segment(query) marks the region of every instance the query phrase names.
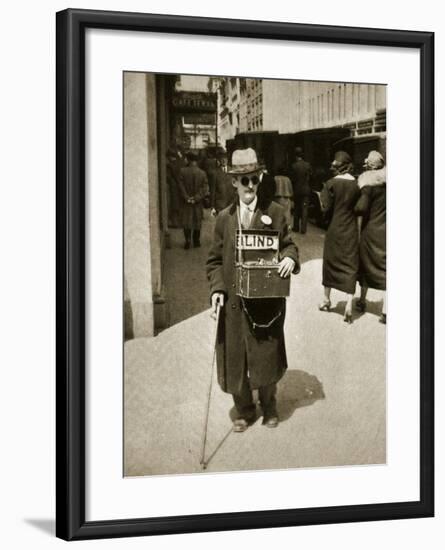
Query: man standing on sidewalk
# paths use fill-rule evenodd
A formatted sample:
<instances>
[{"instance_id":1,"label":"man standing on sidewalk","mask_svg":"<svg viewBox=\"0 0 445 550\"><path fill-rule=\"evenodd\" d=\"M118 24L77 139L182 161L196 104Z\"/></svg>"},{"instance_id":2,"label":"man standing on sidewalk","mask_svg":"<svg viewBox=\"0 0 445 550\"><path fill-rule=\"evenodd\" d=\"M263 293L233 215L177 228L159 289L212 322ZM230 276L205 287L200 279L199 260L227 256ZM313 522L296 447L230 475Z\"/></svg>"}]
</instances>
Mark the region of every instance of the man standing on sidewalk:
<instances>
[{"instance_id":1,"label":"man standing on sidewalk","mask_svg":"<svg viewBox=\"0 0 445 550\"><path fill-rule=\"evenodd\" d=\"M189 249L192 241L194 247L200 247L200 235L203 216L203 201L209 190L207 177L205 172L198 167L197 163L198 157L194 152L187 153L188 166L180 170L178 187L183 200L181 216L185 240L184 248Z\"/></svg>"},{"instance_id":2,"label":"man standing on sidewalk","mask_svg":"<svg viewBox=\"0 0 445 550\"><path fill-rule=\"evenodd\" d=\"M310 184L310 180L312 176L312 168L310 164L304 160L302 147L296 147L295 152L295 161L291 166L290 174L293 186L294 202L294 231L306 234L307 224L309 199L311 190Z\"/></svg>"},{"instance_id":3,"label":"man standing on sidewalk","mask_svg":"<svg viewBox=\"0 0 445 550\"><path fill-rule=\"evenodd\" d=\"M283 208L269 198L257 196L261 172L254 149L235 150L232 159L232 166L229 172L232 176L237 195L233 203L220 212L216 220L214 239L207 262L207 274L210 282L212 307L215 312L218 305L224 306L220 312L217 340L217 363L218 381L223 391L233 395L236 412L233 429L237 432L244 432L256 419L256 408L251 390L258 390L260 403L263 411L263 424L271 428L277 427L279 421L276 406L277 383L284 375L287 365L284 337L285 298L267 298L245 299L236 294L235 271L235 249L236 231L240 226L245 229L270 229L279 231L279 265L278 272L281 277L289 277L291 273L298 273L300 268L297 249L290 237Z\"/></svg>"}]
</instances>

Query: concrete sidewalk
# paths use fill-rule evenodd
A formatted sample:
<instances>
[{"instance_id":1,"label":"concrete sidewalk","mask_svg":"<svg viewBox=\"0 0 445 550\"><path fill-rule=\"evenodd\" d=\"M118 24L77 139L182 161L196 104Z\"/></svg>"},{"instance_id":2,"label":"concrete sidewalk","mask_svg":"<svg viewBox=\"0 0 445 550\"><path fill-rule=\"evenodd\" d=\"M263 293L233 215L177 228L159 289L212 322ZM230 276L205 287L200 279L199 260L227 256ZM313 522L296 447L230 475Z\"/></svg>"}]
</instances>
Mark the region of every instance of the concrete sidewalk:
<instances>
[{"instance_id":1,"label":"concrete sidewalk","mask_svg":"<svg viewBox=\"0 0 445 550\"><path fill-rule=\"evenodd\" d=\"M277 429L269 429L261 425L261 418L243 434L231 432L232 397L221 391L214 377L207 445L207 457L212 456L207 471L212 472L283 468L312 467L385 463L386 457L386 411L385 326L377 322L381 306L379 293L370 291L368 311L364 314L354 313L354 324L348 325L341 320L344 303L341 294L332 292L334 311L327 313L318 311L317 305L321 298L321 259L305 262L301 274L293 278L290 298L288 302L285 330L289 369L279 385L278 410L281 420ZM155 338L131 340L125 344L125 404L124 408L125 476L201 472L199 461L216 326L207 310L169 328Z\"/></svg>"}]
</instances>

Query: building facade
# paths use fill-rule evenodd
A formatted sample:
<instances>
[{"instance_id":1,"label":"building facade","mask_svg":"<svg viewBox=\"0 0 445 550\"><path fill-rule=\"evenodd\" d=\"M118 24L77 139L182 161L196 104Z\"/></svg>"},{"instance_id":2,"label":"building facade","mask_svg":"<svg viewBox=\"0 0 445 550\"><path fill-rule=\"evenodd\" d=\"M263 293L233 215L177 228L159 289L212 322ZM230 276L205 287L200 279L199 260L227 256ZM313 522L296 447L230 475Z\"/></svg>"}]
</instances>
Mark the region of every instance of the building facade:
<instances>
[{"instance_id":1,"label":"building facade","mask_svg":"<svg viewBox=\"0 0 445 550\"><path fill-rule=\"evenodd\" d=\"M296 95L295 125L300 131L318 128L325 128L342 126L350 129L352 137L372 133L386 132L386 86L382 85L354 83L311 82L301 81L295 83L298 91Z\"/></svg>"},{"instance_id":2,"label":"building facade","mask_svg":"<svg viewBox=\"0 0 445 550\"><path fill-rule=\"evenodd\" d=\"M218 143L224 147L227 140L233 139L240 131L240 123L241 119L240 106L241 90L244 80L236 77L209 77L208 90L217 94L217 112L218 136L217 134Z\"/></svg>"},{"instance_id":3,"label":"building facade","mask_svg":"<svg viewBox=\"0 0 445 550\"><path fill-rule=\"evenodd\" d=\"M386 131L386 89L385 85L280 80L219 77L212 79L212 90L218 93L218 126L222 145L240 133L277 131L281 134L296 133L309 130L327 128L348 127L352 136Z\"/></svg>"}]
</instances>

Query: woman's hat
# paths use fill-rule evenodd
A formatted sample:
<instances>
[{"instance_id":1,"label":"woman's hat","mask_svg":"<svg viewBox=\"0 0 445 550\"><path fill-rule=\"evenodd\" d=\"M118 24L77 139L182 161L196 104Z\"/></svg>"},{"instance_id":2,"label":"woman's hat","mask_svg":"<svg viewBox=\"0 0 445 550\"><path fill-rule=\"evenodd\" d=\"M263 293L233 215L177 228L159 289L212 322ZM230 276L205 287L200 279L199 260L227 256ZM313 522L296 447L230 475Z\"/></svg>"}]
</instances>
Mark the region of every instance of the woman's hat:
<instances>
[{"instance_id":1,"label":"woman's hat","mask_svg":"<svg viewBox=\"0 0 445 550\"><path fill-rule=\"evenodd\" d=\"M336 166L341 167L347 164L353 163L352 162L352 160L350 156L347 152L343 151L337 151L335 154L334 158L334 162Z\"/></svg>"},{"instance_id":2,"label":"woman's hat","mask_svg":"<svg viewBox=\"0 0 445 550\"><path fill-rule=\"evenodd\" d=\"M334 173L343 174L349 172L352 168L352 160L350 156L347 152L343 151L337 151L335 154L334 159L331 165L331 169Z\"/></svg>"},{"instance_id":3,"label":"woman's hat","mask_svg":"<svg viewBox=\"0 0 445 550\"><path fill-rule=\"evenodd\" d=\"M382 155L377 151L373 150L368 155L364 162L365 167L376 170L379 169L383 168L384 164L384 159Z\"/></svg>"},{"instance_id":4,"label":"woman's hat","mask_svg":"<svg viewBox=\"0 0 445 550\"><path fill-rule=\"evenodd\" d=\"M252 173L262 170L258 162L256 152L251 148L246 149L239 149L234 151L232 157L232 163L228 170L228 173L234 175L243 175Z\"/></svg>"}]
</instances>

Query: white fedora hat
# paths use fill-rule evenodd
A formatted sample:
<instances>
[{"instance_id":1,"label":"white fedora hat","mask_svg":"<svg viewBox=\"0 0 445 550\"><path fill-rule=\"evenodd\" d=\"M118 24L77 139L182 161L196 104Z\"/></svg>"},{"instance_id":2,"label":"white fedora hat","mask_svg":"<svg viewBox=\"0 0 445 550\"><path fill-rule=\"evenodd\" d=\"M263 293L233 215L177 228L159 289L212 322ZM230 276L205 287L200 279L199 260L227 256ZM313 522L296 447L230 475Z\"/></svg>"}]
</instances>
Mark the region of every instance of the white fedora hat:
<instances>
[{"instance_id":1,"label":"white fedora hat","mask_svg":"<svg viewBox=\"0 0 445 550\"><path fill-rule=\"evenodd\" d=\"M256 152L251 147L246 149L239 149L234 151L232 157L232 163L228 171L229 174L236 175L242 175L252 173L261 170L261 168L258 162Z\"/></svg>"}]
</instances>

